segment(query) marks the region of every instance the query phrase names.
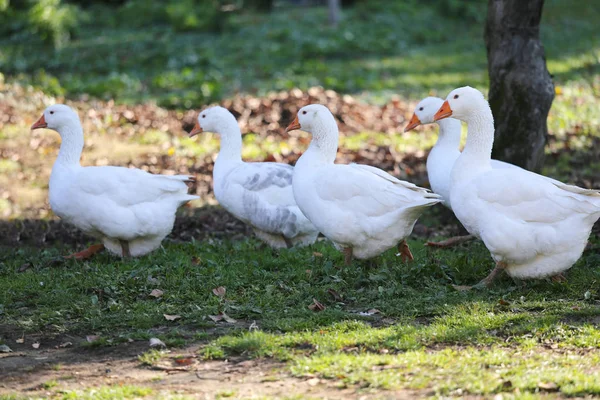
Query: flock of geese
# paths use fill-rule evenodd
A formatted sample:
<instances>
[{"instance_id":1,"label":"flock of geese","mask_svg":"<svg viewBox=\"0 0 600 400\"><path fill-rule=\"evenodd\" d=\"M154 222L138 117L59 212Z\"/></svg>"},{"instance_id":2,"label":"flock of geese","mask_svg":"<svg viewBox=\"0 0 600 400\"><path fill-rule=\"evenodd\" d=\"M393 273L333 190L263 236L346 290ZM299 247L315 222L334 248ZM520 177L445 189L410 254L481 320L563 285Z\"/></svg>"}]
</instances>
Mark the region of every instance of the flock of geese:
<instances>
[{"instance_id":1,"label":"flock of geese","mask_svg":"<svg viewBox=\"0 0 600 400\"><path fill-rule=\"evenodd\" d=\"M219 203L233 215L253 228L256 236L274 248L311 245L321 232L343 253L347 264L356 259L370 259L396 246L404 261L414 259L405 241L424 209L440 203L450 208L471 235L483 241L497 266L480 284L489 285L500 271L519 279L553 277L558 278L581 257L593 225L600 217L600 192L566 184L491 158L494 135L494 120L488 103L479 90L463 86L452 91L445 100L429 97L419 102L405 131L430 123L439 124L439 137L427 160L427 170L433 192L397 178L380 169L368 165L335 163L338 146L338 126L331 112L323 105L311 104L301 108L285 131L300 129L312 135L312 142L294 166L280 163L247 163L242 160L242 136L236 119L227 109L217 106L200 111L190 137L206 131L220 135L221 148L214 167L214 193ZM103 249L124 257L144 255L156 249L172 229L178 207L198 197L188 194L187 183L194 178L186 175L154 175L138 169L108 166L81 167L80 158L84 144L82 127L77 113L66 105L56 104L48 107L31 129L48 128L58 132L63 140L49 180L49 202L54 214L103 242L68 257L84 259ZM459 151L461 120L469 126L464 151ZM465 239L461 238L436 244L442 248Z\"/></svg>"}]
</instances>

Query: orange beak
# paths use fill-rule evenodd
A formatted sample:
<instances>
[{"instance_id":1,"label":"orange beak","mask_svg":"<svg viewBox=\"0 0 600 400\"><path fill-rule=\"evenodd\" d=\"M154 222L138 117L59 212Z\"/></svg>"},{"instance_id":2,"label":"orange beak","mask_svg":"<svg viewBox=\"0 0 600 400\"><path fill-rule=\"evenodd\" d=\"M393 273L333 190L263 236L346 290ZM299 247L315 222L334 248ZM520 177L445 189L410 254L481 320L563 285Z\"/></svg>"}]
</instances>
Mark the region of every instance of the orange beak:
<instances>
[{"instance_id":1,"label":"orange beak","mask_svg":"<svg viewBox=\"0 0 600 400\"><path fill-rule=\"evenodd\" d=\"M203 132L203 129L200 127L199 122L196 122L196 123L193 128L189 133L189 136L190 138L199 134Z\"/></svg>"},{"instance_id":2,"label":"orange beak","mask_svg":"<svg viewBox=\"0 0 600 400\"><path fill-rule=\"evenodd\" d=\"M43 128L47 128L47 124L45 120L43 113L42 115L38 120L38 121L36 122L31 126L31 130Z\"/></svg>"},{"instance_id":3,"label":"orange beak","mask_svg":"<svg viewBox=\"0 0 600 400\"><path fill-rule=\"evenodd\" d=\"M301 129L301 126L298 119L298 116L296 116L294 120L289 124L285 130L286 133L290 132L289 131Z\"/></svg>"},{"instance_id":4,"label":"orange beak","mask_svg":"<svg viewBox=\"0 0 600 400\"><path fill-rule=\"evenodd\" d=\"M434 116L434 121L436 121L452 116L453 113L447 100L446 100L439 109Z\"/></svg>"},{"instance_id":5,"label":"orange beak","mask_svg":"<svg viewBox=\"0 0 600 400\"><path fill-rule=\"evenodd\" d=\"M416 113L413 113L413 115L407 126L405 127L404 132L407 132L415 128L420 125L421 125L421 122Z\"/></svg>"}]
</instances>

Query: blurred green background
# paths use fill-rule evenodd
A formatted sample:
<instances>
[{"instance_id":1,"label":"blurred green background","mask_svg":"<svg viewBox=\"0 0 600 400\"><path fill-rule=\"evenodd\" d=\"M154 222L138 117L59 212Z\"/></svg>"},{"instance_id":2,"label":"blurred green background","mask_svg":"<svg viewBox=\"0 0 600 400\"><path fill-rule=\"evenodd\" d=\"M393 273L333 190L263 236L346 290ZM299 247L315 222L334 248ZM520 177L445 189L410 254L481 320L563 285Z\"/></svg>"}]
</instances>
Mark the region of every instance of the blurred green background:
<instances>
[{"instance_id":1,"label":"blurred green background","mask_svg":"<svg viewBox=\"0 0 600 400\"><path fill-rule=\"evenodd\" d=\"M485 87L487 78L483 28L488 1L435 0L417 1L354 0L343 7L341 23L335 28L329 25L324 1L274 1L270 12L260 11L261 1L176 0L158 1L137 0L73 1L56 0L22 1L0 0L0 69L7 79L31 84L52 95L90 95L125 102L156 100L162 107L195 108L242 91L263 92L297 87L303 89L317 85L345 93L368 92L374 98L396 92L416 99L432 90L443 94L460 84ZM589 1L547 0L541 28L550 70L559 86L575 81L581 86L591 87L597 97L600 50L600 7Z\"/></svg>"}]
</instances>

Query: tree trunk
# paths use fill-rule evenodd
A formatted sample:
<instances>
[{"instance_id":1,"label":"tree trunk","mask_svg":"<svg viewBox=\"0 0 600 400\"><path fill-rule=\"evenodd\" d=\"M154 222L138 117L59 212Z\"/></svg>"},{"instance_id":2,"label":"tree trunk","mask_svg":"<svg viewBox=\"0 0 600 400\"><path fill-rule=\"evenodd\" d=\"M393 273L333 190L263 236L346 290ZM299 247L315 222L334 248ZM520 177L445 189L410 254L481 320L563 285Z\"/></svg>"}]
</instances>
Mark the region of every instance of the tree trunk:
<instances>
[{"instance_id":1,"label":"tree trunk","mask_svg":"<svg viewBox=\"0 0 600 400\"><path fill-rule=\"evenodd\" d=\"M539 28L544 0L489 0L485 34L490 82L489 101L495 120L495 143L492 157L506 161L530 170L539 171L542 166L544 158L544 148L547 141L547 118L554 96L554 86L546 65L544 50L539 37Z\"/></svg>"},{"instance_id":2,"label":"tree trunk","mask_svg":"<svg viewBox=\"0 0 600 400\"><path fill-rule=\"evenodd\" d=\"M340 20L340 0L328 0L329 18L329 22L331 26L336 27L338 24Z\"/></svg>"}]
</instances>

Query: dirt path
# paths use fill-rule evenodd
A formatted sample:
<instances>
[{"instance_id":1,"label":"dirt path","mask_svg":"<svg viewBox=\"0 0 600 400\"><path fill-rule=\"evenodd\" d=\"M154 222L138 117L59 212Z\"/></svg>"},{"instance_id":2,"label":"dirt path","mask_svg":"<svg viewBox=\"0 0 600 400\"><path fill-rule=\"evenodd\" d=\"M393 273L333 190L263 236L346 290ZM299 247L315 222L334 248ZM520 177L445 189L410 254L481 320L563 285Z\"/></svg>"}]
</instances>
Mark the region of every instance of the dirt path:
<instances>
[{"instance_id":1,"label":"dirt path","mask_svg":"<svg viewBox=\"0 0 600 400\"><path fill-rule=\"evenodd\" d=\"M148 341L138 341L111 346L95 347L82 346L85 337L64 336L42 341L39 349L33 349L30 342L36 338L29 336L26 344L10 343L13 353L0 353L0 394L23 394L34 397L50 397L65 390L84 390L103 386L124 385L151 388L153 393L149 398L175 394L210 399L220 396L240 398L270 397L277 398L294 396L324 399L416 398L419 394L412 392L365 392L357 388L340 388L335 386L335 382L319 379L315 377L293 378L284 363L264 359L256 360L241 359L222 361L204 361L196 358L199 344L172 350L153 366L144 366L137 357L149 349ZM74 343L64 348L65 343Z\"/></svg>"}]
</instances>

